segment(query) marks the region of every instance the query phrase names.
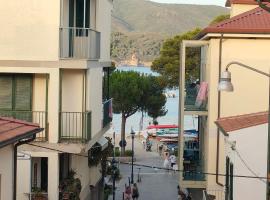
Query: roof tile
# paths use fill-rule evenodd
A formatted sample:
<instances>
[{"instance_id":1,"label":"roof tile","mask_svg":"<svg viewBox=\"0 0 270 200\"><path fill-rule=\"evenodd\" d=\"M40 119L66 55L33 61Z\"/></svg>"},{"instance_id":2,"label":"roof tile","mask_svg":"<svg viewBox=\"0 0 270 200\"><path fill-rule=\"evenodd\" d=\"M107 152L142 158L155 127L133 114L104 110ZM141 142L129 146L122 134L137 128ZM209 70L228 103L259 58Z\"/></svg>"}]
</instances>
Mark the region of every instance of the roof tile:
<instances>
[{"instance_id":1,"label":"roof tile","mask_svg":"<svg viewBox=\"0 0 270 200\"><path fill-rule=\"evenodd\" d=\"M245 128L246 128L263 124L268 123L268 112L258 112L260 113L255 113L251 114L241 115L230 117L221 118L216 121L217 126L227 133L230 132Z\"/></svg>"}]
</instances>

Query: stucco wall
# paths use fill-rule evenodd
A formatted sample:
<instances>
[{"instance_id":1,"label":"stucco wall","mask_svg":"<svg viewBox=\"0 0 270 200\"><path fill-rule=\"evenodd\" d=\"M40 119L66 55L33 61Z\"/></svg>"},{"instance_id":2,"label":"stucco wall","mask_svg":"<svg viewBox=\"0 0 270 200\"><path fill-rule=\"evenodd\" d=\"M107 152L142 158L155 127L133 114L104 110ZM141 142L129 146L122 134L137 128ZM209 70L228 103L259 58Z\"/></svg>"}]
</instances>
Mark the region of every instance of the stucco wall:
<instances>
[{"instance_id":1,"label":"stucco wall","mask_svg":"<svg viewBox=\"0 0 270 200\"><path fill-rule=\"evenodd\" d=\"M268 79L258 74L238 66L231 66L230 70L232 74L232 81L235 91L231 93L221 92L221 117L232 116L257 112L260 111L264 111L268 109ZM227 64L232 61L238 61L264 71L268 73L269 56L267 54L269 51L270 40L256 39L223 39L222 71L224 71ZM207 146L208 150L207 157L208 161L206 167L208 172L215 173L216 169L216 148L217 128L214 122L217 118L218 108L218 90L217 90L219 79L218 81L219 41L218 39L211 39L209 49L208 71L209 83L209 104L208 127L207 138L208 142ZM223 173L225 164L224 149L222 151L224 138L221 138L220 164L221 168L219 173ZM215 176L208 176L208 187L216 186Z\"/></svg>"},{"instance_id":2,"label":"stucco wall","mask_svg":"<svg viewBox=\"0 0 270 200\"><path fill-rule=\"evenodd\" d=\"M231 17L234 17L235 16L243 13L253 9L259 6L257 5L253 5L237 4L233 4L231 7L231 9L230 13Z\"/></svg>"},{"instance_id":3,"label":"stucco wall","mask_svg":"<svg viewBox=\"0 0 270 200\"><path fill-rule=\"evenodd\" d=\"M3 200L11 200L13 197L13 146L11 145L1 148L0 149L0 166L1 184L0 182L1 190L1 195L0 199Z\"/></svg>"},{"instance_id":4,"label":"stucco wall","mask_svg":"<svg viewBox=\"0 0 270 200\"><path fill-rule=\"evenodd\" d=\"M34 0L26 0L28 1L16 0L8 1L0 0L0 4L6 6L1 6L0 11L0 24L5 25L1 30L0 35L0 60L57 60L58 58L60 11L60 0L42 0L38 1Z\"/></svg>"},{"instance_id":5,"label":"stucco wall","mask_svg":"<svg viewBox=\"0 0 270 200\"><path fill-rule=\"evenodd\" d=\"M229 141L236 141L236 149L244 160L250 169L255 172L258 176L262 177L266 177L267 171L267 134L268 124L257 126L236 131L229 133ZM253 199L266 199L266 185L265 180L258 179L244 178L234 178L234 200ZM229 155L234 165L234 174L238 175L249 176L256 176L252 173L251 173L239 157L236 152L230 150Z\"/></svg>"},{"instance_id":6,"label":"stucco wall","mask_svg":"<svg viewBox=\"0 0 270 200\"><path fill-rule=\"evenodd\" d=\"M17 160L17 166L18 164L17 172L18 176L17 177L17 199L20 200L29 200L28 194L30 193L32 188L31 187L31 158L27 155L21 154L23 153L18 153Z\"/></svg>"},{"instance_id":7,"label":"stucco wall","mask_svg":"<svg viewBox=\"0 0 270 200\"><path fill-rule=\"evenodd\" d=\"M87 70L87 101L86 110L90 110L92 113L92 137L100 131L102 126L101 121L102 123L102 108L103 110L102 103L102 68L94 67Z\"/></svg>"},{"instance_id":8,"label":"stucco wall","mask_svg":"<svg viewBox=\"0 0 270 200\"><path fill-rule=\"evenodd\" d=\"M100 61L104 61L106 62L110 61L110 48L111 28L111 19L112 5L112 1L110 0L97 0L97 30L101 32L101 54Z\"/></svg>"}]
</instances>

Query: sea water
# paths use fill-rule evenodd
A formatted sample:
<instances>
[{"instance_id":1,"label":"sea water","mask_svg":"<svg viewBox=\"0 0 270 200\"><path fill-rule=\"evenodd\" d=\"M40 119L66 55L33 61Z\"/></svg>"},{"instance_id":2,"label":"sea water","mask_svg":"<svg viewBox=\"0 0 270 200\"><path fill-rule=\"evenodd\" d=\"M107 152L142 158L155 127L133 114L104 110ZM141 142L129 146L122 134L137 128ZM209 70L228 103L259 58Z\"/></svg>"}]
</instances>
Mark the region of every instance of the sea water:
<instances>
[{"instance_id":1,"label":"sea water","mask_svg":"<svg viewBox=\"0 0 270 200\"><path fill-rule=\"evenodd\" d=\"M168 90L165 92L170 92L175 94L175 98L167 98L166 107L167 113L164 117L159 117L157 120L160 125L165 124L173 124L178 125L178 119L179 97L179 92L178 88L173 90ZM142 114L141 112L138 112L128 118L126 122L126 133L130 132L132 127L133 128L135 132L140 130ZM138 67L124 66L120 66L122 67L117 67L117 70L124 71L136 71L140 73L149 74L149 75L158 76L159 74L154 72L148 67ZM197 125L197 117L195 116L185 116L184 121L184 125L185 129L196 129ZM113 117L113 128L116 133L120 133L121 131L121 114L114 114ZM148 114L144 114L143 119L143 129L145 129L149 124L150 123L154 120L146 115Z\"/></svg>"}]
</instances>

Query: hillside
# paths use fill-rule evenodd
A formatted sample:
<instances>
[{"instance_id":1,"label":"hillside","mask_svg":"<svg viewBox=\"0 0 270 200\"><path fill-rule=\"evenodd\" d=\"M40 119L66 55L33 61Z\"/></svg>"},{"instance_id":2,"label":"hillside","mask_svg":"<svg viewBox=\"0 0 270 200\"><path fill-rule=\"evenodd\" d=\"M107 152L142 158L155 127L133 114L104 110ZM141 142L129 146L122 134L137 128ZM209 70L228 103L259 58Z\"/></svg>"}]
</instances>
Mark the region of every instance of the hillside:
<instances>
[{"instance_id":1,"label":"hillside","mask_svg":"<svg viewBox=\"0 0 270 200\"><path fill-rule=\"evenodd\" d=\"M129 59L134 52L137 53L142 61L152 61L159 53L159 48L162 44L163 40L171 36L185 32L198 27L202 28L206 26L217 16L223 14L228 13L228 9L223 7L207 5L170 4L162 4L144 0L114 0L114 10L112 16L112 28L113 32L112 41L112 59L118 61Z\"/></svg>"}]
</instances>

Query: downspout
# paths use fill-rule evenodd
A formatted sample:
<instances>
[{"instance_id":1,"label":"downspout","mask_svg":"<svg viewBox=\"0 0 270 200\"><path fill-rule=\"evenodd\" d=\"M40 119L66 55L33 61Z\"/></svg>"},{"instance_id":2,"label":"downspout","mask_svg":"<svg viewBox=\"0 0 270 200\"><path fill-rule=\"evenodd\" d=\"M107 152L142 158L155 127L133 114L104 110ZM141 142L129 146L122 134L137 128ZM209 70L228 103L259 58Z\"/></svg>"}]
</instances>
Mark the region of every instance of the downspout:
<instances>
[{"instance_id":1,"label":"downspout","mask_svg":"<svg viewBox=\"0 0 270 200\"><path fill-rule=\"evenodd\" d=\"M216 182L218 185L223 187L224 186L223 184L219 182L219 163L220 143L220 131L218 127L217 130L217 143L216 160ZM218 76L220 80L221 75L222 61L222 46L223 48L222 42L223 38L223 34L222 33L220 38L219 45L219 76ZM217 115L218 120L220 117L221 107L220 109L221 99L221 93L222 92L218 91L218 117Z\"/></svg>"},{"instance_id":2,"label":"downspout","mask_svg":"<svg viewBox=\"0 0 270 200\"><path fill-rule=\"evenodd\" d=\"M35 140L36 138L36 133L40 132L40 128L38 131L35 131L33 136L32 137L32 138L25 140L17 142L14 146L13 159L14 166L13 171L13 200L16 200L17 190L17 150L18 146L20 146L24 144L26 144Z\"/></svg>"}]
</instances>

